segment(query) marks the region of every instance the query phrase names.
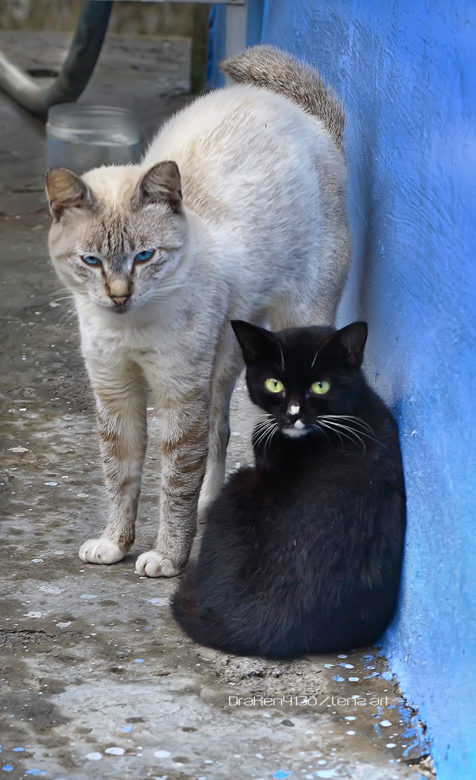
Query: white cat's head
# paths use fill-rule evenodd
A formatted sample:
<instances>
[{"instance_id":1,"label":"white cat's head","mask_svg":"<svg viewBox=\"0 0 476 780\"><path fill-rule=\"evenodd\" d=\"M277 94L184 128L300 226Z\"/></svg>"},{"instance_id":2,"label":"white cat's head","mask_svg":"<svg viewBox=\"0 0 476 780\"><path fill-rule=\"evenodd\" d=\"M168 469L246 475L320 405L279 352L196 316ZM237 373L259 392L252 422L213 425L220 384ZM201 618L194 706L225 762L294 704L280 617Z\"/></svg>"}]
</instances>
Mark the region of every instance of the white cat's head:
<instances>
[{"instance_id":1,"label":"white cat's head","mask_svg":"<svg viewBox=\"0 0 476 780\"><path fill-rule=\"evenodd\" d=\"M49 236L50 255L60 277L74 293L87 296L95 305L120 314L136 309L148 301L162 299L177 283L177 273L184 258L188 231L186 218L183 212L180 174L174 162L167 161L156 164L146 172L138 166L108 166L92 170L81 177L65 168L52 168L47 172L46 189L53 222Z\"/></svg>"}]
</instances>

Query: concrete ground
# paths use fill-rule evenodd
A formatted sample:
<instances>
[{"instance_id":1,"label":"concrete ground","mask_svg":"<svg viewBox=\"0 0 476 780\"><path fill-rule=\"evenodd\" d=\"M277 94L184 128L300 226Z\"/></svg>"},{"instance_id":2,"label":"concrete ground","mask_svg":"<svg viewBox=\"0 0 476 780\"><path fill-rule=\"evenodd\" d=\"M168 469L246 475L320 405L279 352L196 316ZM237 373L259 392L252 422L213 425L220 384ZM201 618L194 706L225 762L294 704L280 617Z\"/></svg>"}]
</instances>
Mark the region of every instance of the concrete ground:
<instances>
[{"instance_id":1,"label":"concrete ground","mask_svg":"<svg viewBox=\"0 0 476 780\"><path fill-rule=\"evenodd\" d=\"M44 126L0 94L1 163L0 240L1 327L1 476L2 510L0 647L1 685L1 768L11 779L42 775L48 778L143 778L212 780L220 778L343 778L378 780L431 777L431 761L417 712L407 708L378 648L333 656L310 657L283 663L233 657L192 644L172 621L168 604L177 581L140 578L134 574L134 557L150 548L156 529L159 468L154 408L149 409L151 435L136 546L122 562L110 567L82 564L77 553L80 543L103 527L105 510L91 394L79 352L75 315L49 264L46 243L49 220L43 193L45 147ZM185 40L110 39L83 100L121 105L134 104L147 137L160 119L187 102L189 46ZM51 34L2 32L0 46L29 67L56 67L67 38ZM234 396L229 468L249 460L250 407L241 381Z\"/></svg>"}]
</instances>

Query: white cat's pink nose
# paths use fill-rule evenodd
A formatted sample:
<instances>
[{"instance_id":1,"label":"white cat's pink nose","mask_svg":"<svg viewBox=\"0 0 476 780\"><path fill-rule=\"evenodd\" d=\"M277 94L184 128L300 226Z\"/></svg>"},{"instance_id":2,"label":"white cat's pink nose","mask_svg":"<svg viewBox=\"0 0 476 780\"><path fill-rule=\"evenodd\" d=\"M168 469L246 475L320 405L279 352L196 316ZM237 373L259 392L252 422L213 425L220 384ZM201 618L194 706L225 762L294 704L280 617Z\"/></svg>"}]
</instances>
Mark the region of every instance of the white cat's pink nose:
<instances>
[{"instance_id":1,"label":"white cat's pink nose","mask_svg":"<svg viewBox=\"0 0 476 780\"><path fill-rule=\"evenodd\" d=\"M113 300L116 305L123 305L131 296L131 294L128 294L124 295L110 295L109 297Z\"/></svg>"}]
</instances>

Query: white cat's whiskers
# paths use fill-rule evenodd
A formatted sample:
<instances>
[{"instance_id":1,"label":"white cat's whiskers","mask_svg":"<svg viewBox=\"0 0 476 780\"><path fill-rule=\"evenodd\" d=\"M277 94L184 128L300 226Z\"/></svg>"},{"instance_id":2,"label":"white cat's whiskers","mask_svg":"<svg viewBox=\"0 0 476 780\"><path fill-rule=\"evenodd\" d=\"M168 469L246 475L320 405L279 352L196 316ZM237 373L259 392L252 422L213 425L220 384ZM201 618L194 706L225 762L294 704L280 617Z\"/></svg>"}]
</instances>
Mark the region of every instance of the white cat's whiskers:
<instances>
[{"instance_id":1,"label":"white cat's whiskers","mask_svg":"<svg viewBox=\"0 0 476 780\"><path fill-rule=\"evenodd\" d=\"M69 325L77 316L77 312L76 308L71 308L64 312L63 314L59 321L58 320L57 327L63 328Z\"/></svg>"},{"instance_id":2,"label":"white cat's whiskers","mask_svg":"<svg viewBox=\"0 0 476 780\"><path fill-rule=\"evenodd\" d=\"M55 325L58 327L62 327L72 321L77 313L76 307L74 305L74 300L71 295L69 296L65 296L61 298L56 298L55 302L52 302L54 306L60 306L64 302L71 304L69 308L65 310L61 309L61 316Z\"/></svg>"},{"instance_id":3,"label":"white cat's whiskers","mask_svg":"<svg viewBox=\"0 0 476 780\"><path fill-rule=\"evenodd\" d=\"M49 296L53 299L52 300L51 302L55 303L62 302L66 300L73 301L74 299L71 293L68 294L64 294L60 296L57 293L55 296L51 295ZM47 304L51 306L51 303Z\"/></svg>"},{"instance_id":4,"label":"white cat's whiskers","mask_svg":"<svg viewBox=\"0 0 476 780\"><path fill-rule=\"evenodd\" d=\"M72 295L72 291L67 287L60 287L48 293L48 297L51 298L55 298L60 295L63 296L67 295L71 297Z\"/></svg>"},{"instance_id":5,"label":"white cat's whiskers","mask_svg":"<svg viewBox=\"0 0 476 780\"><path fill-rule=\"evenodd\" d=\"M147 297L147 301L156 301L160 302L168 295L172 292L176 290L178 286L177 284L164 284L158 289L157 289Z\"/></svg>"}]
</instances>

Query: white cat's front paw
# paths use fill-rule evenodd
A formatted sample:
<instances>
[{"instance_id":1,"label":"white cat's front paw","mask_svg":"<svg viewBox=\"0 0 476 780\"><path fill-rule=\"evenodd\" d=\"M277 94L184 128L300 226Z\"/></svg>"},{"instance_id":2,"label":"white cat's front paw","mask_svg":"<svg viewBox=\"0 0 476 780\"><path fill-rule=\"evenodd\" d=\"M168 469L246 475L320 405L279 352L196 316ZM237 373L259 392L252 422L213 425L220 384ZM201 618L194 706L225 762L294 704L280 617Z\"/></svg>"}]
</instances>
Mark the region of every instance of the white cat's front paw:
<instances>
[{"instance_id":1,"label":"white cat's front paw","mask_svg":"<svg viewBox=\"0 0 476 780\"><path fill-rule=\"evenodd\" d=\"M171 560L162 555L157 550L152 550L140 555L136 562L136 573L142 576L157 577L172 577L178 575L181 570L175 567Z\"/></svg>"},{"instance_id":2,"label":"white cat's front paw","mask_svg":"<svg viewBox=\"0 0 476 780\"><path fill-rule=\"evenodd\" d=\"M97 539L91 539L87 541L80 547L79 556L83 562L101 564L112 564L119 561L124 557L125 553L120 547L110 540L106 538L101 538Z\"/></svg>"}]
</instances>

